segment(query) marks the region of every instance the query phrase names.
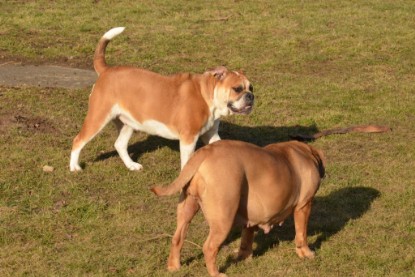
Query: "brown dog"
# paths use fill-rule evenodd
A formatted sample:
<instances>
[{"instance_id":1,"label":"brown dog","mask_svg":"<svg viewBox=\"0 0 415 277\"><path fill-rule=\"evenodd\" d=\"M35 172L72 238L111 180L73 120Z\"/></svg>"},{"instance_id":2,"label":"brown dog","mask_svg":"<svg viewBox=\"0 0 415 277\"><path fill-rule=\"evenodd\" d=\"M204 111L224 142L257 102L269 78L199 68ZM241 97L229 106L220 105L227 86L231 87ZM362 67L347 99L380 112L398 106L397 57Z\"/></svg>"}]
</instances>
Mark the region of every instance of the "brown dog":
<instances>
[{"instance_id":1,"label":"brown dog","mask_svg":"<svg viewBox=\"0 0 415 277\"><path fill-rule=\"evenodd\" d=\"M208 237L203 247L203 251L208 271L211 276L216 276L220 274L216 266L216 257L220 246L226 238L233 225L242 225L243 229L241 243L238 258L243 259L251 255L254 232L258 227L263 229L266 234L276 224L282 223L287 216L294 212L295 229L296 233L295 240L297 256L311 258L315 255L307 246L307 226L310 213L312 200L319 187L321 179L324 175L324 158L322 152L306 144L295 141L268 145L263 148L244 142L223 140L202 148L196 152L185 166L177 179L167 187L154 187L150 189L157 195L170 195L183 189L177 211L177 228L173 238L167 267L171 271L179 269L180 265L180 252L183 245L189 224L195 214L201 207L210 228Z\"/></svg>"},{"instance_id":2,"label":"brown dog","mask_svg":"<svg viewBox=\"0 0 415 277\"><path fill-rule=\"evenodd\" d=\"M234 71L229 71L224 67L219 67L201 74L192 74L186 73L164 76L142 69L124 66L108 67L105 61L105 49L111 39L123 32L123 26L109 30L100 40L95 51L94 64L95 69L99 76L94 86L89 99L89 109L80 132L74 139L71 153L70 166L71 171L81 171L78 161L81 150L109 121L114 121L119 128L119 136L115 143L115 148L128 169L133 170L139 170L143 167L131 159L127 151L128 142L134 131L140 131L170 139L180 139L181 167L185 164L194 150L199 136L207 144L219 140L218 130L220 117L236 113L247 114L251 111L254 102L253 87L243 73Z\"/></svg>"}]
</instances>

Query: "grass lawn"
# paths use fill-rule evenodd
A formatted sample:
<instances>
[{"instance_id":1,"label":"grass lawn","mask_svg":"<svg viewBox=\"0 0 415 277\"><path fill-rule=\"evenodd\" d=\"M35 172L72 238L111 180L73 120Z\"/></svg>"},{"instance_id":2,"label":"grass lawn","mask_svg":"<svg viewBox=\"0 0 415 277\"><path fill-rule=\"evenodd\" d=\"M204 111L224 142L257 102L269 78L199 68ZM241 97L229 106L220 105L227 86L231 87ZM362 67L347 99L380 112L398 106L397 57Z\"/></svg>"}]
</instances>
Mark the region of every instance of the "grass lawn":
<instances>
[{"instance_id":1,"label":"grass lawn","mask_svg":"<svg viewBox=\"0 0 415 277\"><path fill-rule=\"evenodd\" d=\"M299 260L294 251L294 227L291 219L265 236L261 231L256 236L253 260L236 263L231 260L240 242L238 229L232 232L219 253L218 262L222 272L235 276L415 276L415 4L411 1L221 1L217 3L201 1L4 1L0 2L0 62L19 61L29 64L56 64L91 69L94 47L104 32L115 26L127 26L125 32L111 42L106 53L109 64L131 64L165 74L190 71L200 73L209 68L224 65L231 69L242 69L254 85L257 102L252 115L227 117L222 122L219 134L225 139L239 139L260 145L289 140L289 135L299 132L310 133L325 129L361 124L377 124L391 126L392 132L381 134L357 134L335 135L319 139L311 143L324 151L328 159L327 175L315 199L309 226L309 243L318 256L313 260ZM201 248L209 229L200 213L190 225L188 240L183 249L181 270L172 274L165 270L171 237L175 229L177 196L157 199L148 189L152 184L167 184L177 176L180 168L178 143L138 133L131 139L129 152L145 166L142 172L128 172L113 147L117 132L110 125L85 148L80 157L86 169L77 175L69 172L69 157L72 140L79 130L86 112L90 88L76 90L32 87L0 87L0 276L207 276ZM45 164L54 167L52 172L43 172Z\"/></svg>"}]
</instances>

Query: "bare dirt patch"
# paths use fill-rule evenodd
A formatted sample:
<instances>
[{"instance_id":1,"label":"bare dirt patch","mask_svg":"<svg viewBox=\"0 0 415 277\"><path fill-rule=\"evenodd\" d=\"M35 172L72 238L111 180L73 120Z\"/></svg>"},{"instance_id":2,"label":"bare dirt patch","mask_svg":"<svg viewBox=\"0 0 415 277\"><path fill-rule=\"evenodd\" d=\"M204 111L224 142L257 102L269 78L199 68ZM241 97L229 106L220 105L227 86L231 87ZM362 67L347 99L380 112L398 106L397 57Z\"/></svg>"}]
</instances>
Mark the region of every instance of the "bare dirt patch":
<instances>
[{"instance_id":1,"label":"bare dirt patch","mask_svg":"<svg viewBox=\"0 0 415 277\"><path fill-rule=\"evenodd\" d=\"M32 87L57 87L71 89L85 88L93 85L98 75L94 71L53 65L23 65L19 63L7 62L0 65L0 86L21 87L27 86Z\"/></svg>"},{"instance_id":2,"label":"bare dirt patch","mask_svg":"<svg viewBox=\"0 0 415 277\"><path fill-rule=\"evenodd\" d=\"M32 133L36 132L45 133L55 133L58 131L53 124L48 119L37 116L32 116L24 114L18 113L20 114L0 114L0 131L4 132L8 129L14 126L22 130Z\"/></svg>"},{"instance_id":3,"label":"bare dirt patch","mask_svg":"<svg viewBox=\"0 0 415 277\"><path fill-rule=\"evenodd\" d=\"M20 127L32 132L52 133L56 131L56 129L53 125L48 119L37 116L30 116L16 115L13 117L13 121Z\"/></svg>"}]
</instances>

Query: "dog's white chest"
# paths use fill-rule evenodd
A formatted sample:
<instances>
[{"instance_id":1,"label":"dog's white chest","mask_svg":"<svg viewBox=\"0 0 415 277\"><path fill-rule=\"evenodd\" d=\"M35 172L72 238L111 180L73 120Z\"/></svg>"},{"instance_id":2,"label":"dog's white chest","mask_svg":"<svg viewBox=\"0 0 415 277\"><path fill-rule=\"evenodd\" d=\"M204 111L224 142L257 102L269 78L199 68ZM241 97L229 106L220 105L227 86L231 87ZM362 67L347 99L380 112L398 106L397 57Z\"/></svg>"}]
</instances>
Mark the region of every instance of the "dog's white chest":
<instances>
[{"instance_id":1,"label":"dog's white chest","mask_svg":"<svg viewBox=\"0 0 415 277\"><path fill-rule=\"evenodd\" d=\"M214 107L211 107L210 110L210 114L208 119L204 125L201 129L199 133L201 135L202 135L209 131L214 125L216 120L219 119L220 115L217 113Z\"/></svg>"},{"instance_id":2,"label":"dog's white chest","mask_svg":"<svg viewBox=\"0 0 415 277\"><path fill-rule=\"evenodd\" d=\"M202 135L208 131L212 128L215 122L213 118L214 117L210 118L209 119L202 128L200 132L200 135Z\"/></svg>"}]
</instances>

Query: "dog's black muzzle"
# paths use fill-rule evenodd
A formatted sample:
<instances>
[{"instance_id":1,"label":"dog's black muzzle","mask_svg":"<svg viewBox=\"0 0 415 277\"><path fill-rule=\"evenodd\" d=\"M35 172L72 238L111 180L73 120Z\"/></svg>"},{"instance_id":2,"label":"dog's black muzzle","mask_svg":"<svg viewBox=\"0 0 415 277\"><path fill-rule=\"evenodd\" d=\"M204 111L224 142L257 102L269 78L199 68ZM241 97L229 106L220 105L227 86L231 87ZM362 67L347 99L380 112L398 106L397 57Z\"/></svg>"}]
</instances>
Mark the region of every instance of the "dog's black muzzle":
<instances>
[{"instance_id":1,"label":"dog's black muzzle","mask_svg":"<svg viewBox=\"0 0 415 277\"><path fill-rule=\"evenodd\" d=\"M254 99L255 98L253 94L253 93L249 92L245 94L244 99L244 100L247 105L252 105L254 101Z\"/></svg>"}]
</instances>

